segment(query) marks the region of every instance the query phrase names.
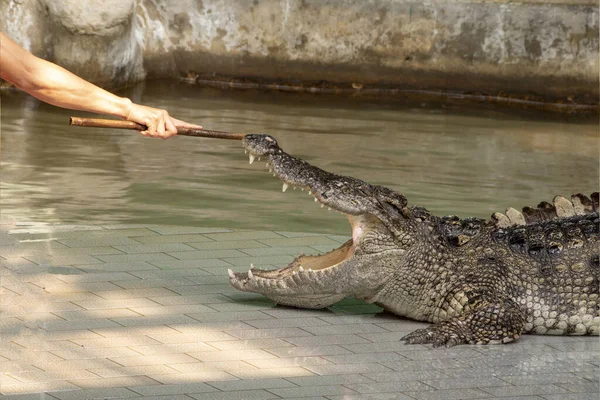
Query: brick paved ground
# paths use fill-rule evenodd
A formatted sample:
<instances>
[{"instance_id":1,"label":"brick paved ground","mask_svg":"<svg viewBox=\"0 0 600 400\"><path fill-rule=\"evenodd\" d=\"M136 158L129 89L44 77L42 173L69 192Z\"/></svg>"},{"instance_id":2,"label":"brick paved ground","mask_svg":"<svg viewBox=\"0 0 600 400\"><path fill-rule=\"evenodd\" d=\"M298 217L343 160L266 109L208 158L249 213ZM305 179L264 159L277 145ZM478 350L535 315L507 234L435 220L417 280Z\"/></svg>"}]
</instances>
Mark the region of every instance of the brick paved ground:
<instances>
[{"instance_id":1,"label":"brick paved ground","mask_svg":"<svg viewBox=\"0 0 600 400\"><path fill-rule=\"evenodd\" d=\"M228 285L227 268L243 272L251 262L259 266L279 266L290 261L293 255L328 250L346 239L329 235L276 232L233 231L225 229L153 226L57 226L4 223L0 225L1 306L0 391L4 398L33 399L98 399L117 398L234 400L289 399L490 399L599 399L599 338L526 336L514 344L503 346L468 346L432 350L425 346L406 346L397 340L408 332L426 325L378 313L379 308L349 299L323 312L278 307L260 296L238 292Z\"/></svg>"}]
</instances>

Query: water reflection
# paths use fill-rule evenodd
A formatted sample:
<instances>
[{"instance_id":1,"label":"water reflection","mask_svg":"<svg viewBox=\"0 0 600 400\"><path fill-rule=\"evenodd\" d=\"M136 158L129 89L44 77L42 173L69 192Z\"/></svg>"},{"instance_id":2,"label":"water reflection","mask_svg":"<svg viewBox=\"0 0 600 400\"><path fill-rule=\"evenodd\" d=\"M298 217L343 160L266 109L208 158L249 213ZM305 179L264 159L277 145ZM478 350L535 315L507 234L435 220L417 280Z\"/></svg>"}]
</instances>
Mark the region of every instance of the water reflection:
<instances>
[{"instance_id":1,"label":"water reflection","mask_svg":"<svg viewBox=\"0 0 600 400\"><path fill-rule=\"evenodd\" d=\"M453 112L437 109L424 109L367 101L348 101L318 96L202 90L181 84L154 83L148 87L139 86L127 94L146 104L166 108L179 118L200 123L208 128L241 132L262 132L274 134L285 150L322 168L391 187L404 193L411 203L423 205L436 213L486 217L509 206L534 205L555 195L598 190L598 129L595 123L572 123L494 114L484 110ZM264 170L263 165L249 165L238 142L179 137L165 141L148 139L128 131L88 129L69 127L67 121L72 112L51 107L22 94L4 94L2 100L1 212L4 219L51 222L102 222L147 223L347 233L347 222L338 215L324 211L299 192L281 193L281 185Z\"/></svg>"}]
</instances>

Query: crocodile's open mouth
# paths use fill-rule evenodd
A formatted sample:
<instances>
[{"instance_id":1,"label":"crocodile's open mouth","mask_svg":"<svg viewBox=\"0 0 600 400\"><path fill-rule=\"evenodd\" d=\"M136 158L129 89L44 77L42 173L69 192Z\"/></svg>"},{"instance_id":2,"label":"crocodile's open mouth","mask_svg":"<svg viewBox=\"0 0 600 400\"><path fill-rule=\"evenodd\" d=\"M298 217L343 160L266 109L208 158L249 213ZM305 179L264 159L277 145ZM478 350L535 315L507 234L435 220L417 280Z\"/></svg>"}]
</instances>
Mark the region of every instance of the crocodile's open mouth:
<instances>
[{"instance_id":1,"label":"crocodile's open mouth","mask_svg":"<svg viewBox=\"0 0 600 400\"><path fill-rule=\"evenodd\" d=\"M243 290L252 290L251 286L257 288L290 289L309 282L319 281L320 277L333 274L336 268L354 255L356 247L362 235L368 230L373 218L367 215L352 215L338 208L316 188L308 184L302 184L273 170L271 163L267 162L266 166L274 177L278 177L283 183L283 193L290 188L306 191L314 198L314 202L319 203L322 208L326 207L331 211L335 211L346 215L352 227L352 238L340 246L327 253L319 255L301 255L297 257L286 267L280 269L268 270L257 268L252 265L248 272L236 273L231 270L228 271L231 283L237 288ZM251 164L255 161L260 161L260 157L249 154Z\"/></svg>"}]
</instances>

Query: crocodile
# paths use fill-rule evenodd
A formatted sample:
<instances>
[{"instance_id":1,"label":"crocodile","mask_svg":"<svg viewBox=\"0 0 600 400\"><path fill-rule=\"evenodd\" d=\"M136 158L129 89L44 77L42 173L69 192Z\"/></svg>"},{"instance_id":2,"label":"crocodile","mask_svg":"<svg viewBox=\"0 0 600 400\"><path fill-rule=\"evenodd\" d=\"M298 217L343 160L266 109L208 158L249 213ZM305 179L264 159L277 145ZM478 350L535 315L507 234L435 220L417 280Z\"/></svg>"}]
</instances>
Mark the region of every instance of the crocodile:
<instances>
[{"instance_id":1,"label":"crocodile","mask_svg":"<svg viewBox=\"0 0 600 400\"><path fill-rule=\"evenodd\" d=\"M307 190L322 207L327 207L347 216L352 228L352 237L338 248L320 256L300 255L285 268L269 270L252 267L248 272L228 271L230 283L239 290L260 293L280 305L316 309L325 308L347 297L353 297L375 304L396 315L430 323L429 327L415 331L401 338L407 344L431 344L435 347L465 344L499 344L513 342L525 333L559 335L598 335L600 329L599 286L600 271L598 249L599 239L598 192L588 196L577 194L569 199L559 196L534 208L526 207L521 211L511 208L504 213L494 213L490 219L439 217L419 206L409 206L405 195L383 186L373 185L355 178L329 173L283 151L271 135L250 134L242 141L251 163L257 158L266 158L269 170L283 182L283 192L291 186Z\"/></svg>"}]
</instances>

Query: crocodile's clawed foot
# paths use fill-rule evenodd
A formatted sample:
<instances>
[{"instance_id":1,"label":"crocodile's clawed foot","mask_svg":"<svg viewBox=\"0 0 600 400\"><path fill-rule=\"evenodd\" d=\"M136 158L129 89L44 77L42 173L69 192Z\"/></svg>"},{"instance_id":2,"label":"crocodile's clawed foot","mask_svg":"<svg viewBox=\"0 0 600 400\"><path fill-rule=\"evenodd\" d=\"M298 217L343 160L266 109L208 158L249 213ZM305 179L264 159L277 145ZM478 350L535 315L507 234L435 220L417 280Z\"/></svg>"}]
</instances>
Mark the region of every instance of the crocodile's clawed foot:
<instances>
[{"instance_id":1,"label":"crocodile's clawed foot","mask_svg":"<svg viewBox=\"0 0 600 400\"><path fill-rule=\"evenodd\" d=\"M450 347L461 344L465 344L468 343L457 334L445 329L440 329L440 327L435 325L424 329L417 330L401 338L401 340L407 342L404 344L432 344L434 348L441 347L441 346Z\"/></svg>"}]
</instances>

